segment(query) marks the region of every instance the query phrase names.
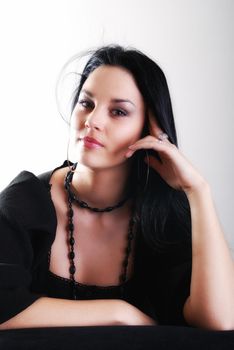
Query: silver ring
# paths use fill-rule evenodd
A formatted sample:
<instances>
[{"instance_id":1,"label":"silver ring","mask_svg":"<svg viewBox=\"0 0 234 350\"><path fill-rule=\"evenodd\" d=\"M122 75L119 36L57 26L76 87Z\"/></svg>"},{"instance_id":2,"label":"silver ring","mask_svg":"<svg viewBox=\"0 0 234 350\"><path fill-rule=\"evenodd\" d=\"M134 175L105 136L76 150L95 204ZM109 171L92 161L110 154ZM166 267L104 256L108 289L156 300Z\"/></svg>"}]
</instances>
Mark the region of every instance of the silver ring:
<instances>
[{"instance_id":1,"label":"silver ring","mask_svg":"<svg viewBox=\"0 0 234 350\"><path fill-rule=\"evenodd\" d=\"M163 132L159 134L158 137L159 140L162 141L166 139L168 139L168 135L165 133Z\"/></svg>"}]
</instances>

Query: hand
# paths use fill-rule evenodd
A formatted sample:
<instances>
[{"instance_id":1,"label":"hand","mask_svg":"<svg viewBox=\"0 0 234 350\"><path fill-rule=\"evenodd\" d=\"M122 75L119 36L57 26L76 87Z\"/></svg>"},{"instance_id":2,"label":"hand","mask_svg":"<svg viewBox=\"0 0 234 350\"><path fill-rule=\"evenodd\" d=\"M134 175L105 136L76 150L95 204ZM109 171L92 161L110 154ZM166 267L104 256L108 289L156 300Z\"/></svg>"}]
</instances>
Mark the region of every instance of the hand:
<instances>
[{"instance_id":1,"label":"hand","mask_svg":"<svg viewBox=\"0 0 234 350\"><path fill-rule=\"evenodd\" d=\"M206 181L186 158L178 149L177 147L168 140L168 136L158 127L152 115L149 115L149 123L150 135L147 136L139 140L129 147L129 151L127 152L126 157L131 157L137 150L144 149L150 149L156 151L160 157L161 161L152 156L147 157L143 160L150 165L164 180L169 185L175 189L182 190L187 193L203 185Z\"/></svg>"},{"instance_id":2,"label":"hand","mask_svg":"<svg viewBox=\"0 0 234 350\"><path fill-rule=\"evenodd\" d=\"M123 300L118 300L118 313L117 311L118 318L118 322L116 322L120 325L143 325L147 326L152 325L157 325L157 322L153 319L144 313L136 307L133 305Z\"/></svg>"}]
</instances>

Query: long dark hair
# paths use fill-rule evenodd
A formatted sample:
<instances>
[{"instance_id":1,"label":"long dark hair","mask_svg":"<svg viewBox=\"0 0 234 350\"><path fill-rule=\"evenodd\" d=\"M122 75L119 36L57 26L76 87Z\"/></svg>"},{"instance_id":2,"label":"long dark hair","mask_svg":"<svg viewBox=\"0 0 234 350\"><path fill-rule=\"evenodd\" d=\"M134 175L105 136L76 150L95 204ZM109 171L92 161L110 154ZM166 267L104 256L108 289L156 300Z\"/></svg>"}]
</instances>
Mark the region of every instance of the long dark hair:
<instances>
[{"instance_id":1,"label":"long dark hair","mask_svg":"<svg viewBox=\"0 0 234 350\"><path fill-rule=\"evenodd\" d=\"M158 253L177 251L179 246L190 245L191 235L191 218L189 204L186 196L183 191L173 189L152 169L147 166L143 159L145 156L145 151L137 151L133 157L132 170L129 180L129 184L133 188L135 208L135 219L146 243ZM152 113L161 129L168 135L170 141L178 147L177 138L170 95L166 79L164 74L160 67L151 59L143 53L133 48L125 48L119 45L112 44L87 52L91 55L82 72L79 83L73 96L71 111L72 112L78 100L81 89L89 74L102 65L118 66L127 69L132 75L143 97L146 109ZM142 136L149 134L148 125L148 119L146 114L146 121ZM160 159L159 155L154 152L154 155Z\"/></svg>"}]
</instances>

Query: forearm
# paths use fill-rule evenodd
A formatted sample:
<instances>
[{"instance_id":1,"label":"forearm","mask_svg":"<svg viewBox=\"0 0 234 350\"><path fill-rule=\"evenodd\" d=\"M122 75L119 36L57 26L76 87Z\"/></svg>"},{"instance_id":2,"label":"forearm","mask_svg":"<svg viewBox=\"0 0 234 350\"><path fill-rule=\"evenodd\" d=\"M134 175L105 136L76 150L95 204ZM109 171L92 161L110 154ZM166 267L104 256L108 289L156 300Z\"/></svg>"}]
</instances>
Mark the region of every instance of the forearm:
<instances>
[{"instance_id":1,"label":"forearm","mask_svg":"<svg viewBox=\"0 0 234 350\"><path fill-rule=\"evenodd\" d=\"M0 325L0 329L28 328L43 327L77 326L118 325L118 320L117 311L121 301L113 299L107 300L76 300L78 301L43 297L35 302L26 309L8 321Z\"/></svg>"},{"instance_id":2,"label":"forearm","mask_svg":"<svg viewBox=\"0 0 234 350\"><path fill-rule=\"evenodd\" d=\"M229 329L234 327L234 266L230 251L224 237L216 212L212 198L210 187L206 182L201 187L193 191L186 193L190 204L192 224L192 272L190 296L185 307L185 317L190 323L207 328L219 328Z\"/></svg>"},{"instance_id":3,"label":"forearm","mask_svg":"<svg viewBox=\"0 0 234 350\"><path fill-rule=\"evenodd\" d=\"M0 330L20 328L56 327L77 326L99 326L122 325L137 325L146 326L151 325L155 326L157 322L146 314L133 305L123 300L117 299L84 300L71 300L43 297L39 299L26 309L11 319L4 323L0 324Z\"/></svg>"}]
</instances>

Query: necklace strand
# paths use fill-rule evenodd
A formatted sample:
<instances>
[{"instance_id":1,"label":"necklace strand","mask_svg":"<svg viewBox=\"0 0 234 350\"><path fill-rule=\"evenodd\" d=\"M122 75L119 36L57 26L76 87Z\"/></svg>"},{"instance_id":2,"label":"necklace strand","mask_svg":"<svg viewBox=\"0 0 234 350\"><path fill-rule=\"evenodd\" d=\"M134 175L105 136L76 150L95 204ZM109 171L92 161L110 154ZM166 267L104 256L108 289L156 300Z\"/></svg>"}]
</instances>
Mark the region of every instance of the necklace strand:
<instances>
[{"instance_id":1,"label":"necklace strand","mask_svg":"<svg viewBox=\"0 0 234 350\"><path fill-rule=\"evenodd\" d=\"M68 213L67 211L68 219L68 239L69 249L68 256L70 263L69 272L70 276L70 280L72 284L72 299L77 300L75 275L76 269L74 260L75 256L74 247L75 243L74 234L74 226L73 219L74 213L72 205L73 202L77 203L80 207L88 209L92 211L99 212L110 211L118 208L126 202L128 198L126 198L114 206L102 209L90 207L87 203L78 199L71 190L70 187L75 169L76 169L77 164L76 162L68 172L65 178L64 185L67 192L68 206ZM129 221L127 240L127 246L125 250L125 256L122 265L122 271L119 277L120 287L120 297L124 299L124 288L123 284L126 282L127 276L127 270L128 266L129 256L131 252L132 245L132 241L134 237L134 233L133 229L134 225L134 220L132 215Z\"/></svg>"}]
</instances>

